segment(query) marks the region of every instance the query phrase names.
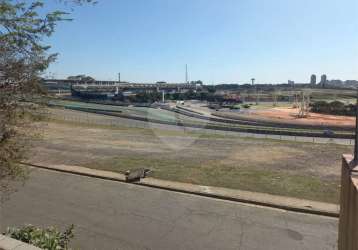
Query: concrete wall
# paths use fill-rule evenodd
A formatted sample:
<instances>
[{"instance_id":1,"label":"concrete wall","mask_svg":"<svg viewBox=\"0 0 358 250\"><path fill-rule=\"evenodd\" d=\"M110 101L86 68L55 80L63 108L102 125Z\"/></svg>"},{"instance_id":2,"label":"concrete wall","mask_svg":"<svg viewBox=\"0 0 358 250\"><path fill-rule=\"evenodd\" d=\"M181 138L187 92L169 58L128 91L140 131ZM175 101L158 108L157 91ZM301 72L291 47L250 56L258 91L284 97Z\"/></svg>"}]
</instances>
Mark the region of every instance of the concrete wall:
<instances>
[{"instance_id":1,"label":"concrete wall","mask_svg":"<svg viewBox=\"0 0 358 250\"><path fill-rule=\"evenodd\" d=\"M358 172L358 165L353 163L353 157L349 155L344 155L343 158L341 174L341 195L340 210L339 233L339 243L338 241L339 250L358 250Z\"/></svg>"}]
</instances>

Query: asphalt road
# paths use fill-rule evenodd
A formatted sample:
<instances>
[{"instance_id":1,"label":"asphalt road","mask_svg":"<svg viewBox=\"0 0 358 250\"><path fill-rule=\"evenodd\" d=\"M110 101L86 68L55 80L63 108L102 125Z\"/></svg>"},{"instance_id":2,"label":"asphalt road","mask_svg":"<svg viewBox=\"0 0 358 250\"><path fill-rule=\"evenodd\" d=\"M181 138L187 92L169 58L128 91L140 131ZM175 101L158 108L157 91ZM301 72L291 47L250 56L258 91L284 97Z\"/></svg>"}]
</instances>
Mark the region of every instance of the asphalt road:
<instances>
[{"instance_id":1,"label":"asphalt road","mask_svg":"<svg viewBox=\"0 0 358 250\"><path fill-rule=\"evenodd\" d=\"M334 138L326 138L298 136L288 136L259 134L240 132L224 131L220 130L206 129L204 120L199 120L203 124L203 128L190 128L192 127L169 125L156 123L140 121L118 117L102 115L72 110L49 109L50 115L54 118L66 121L84 123L84 124L93 125L121 126L138 128L171 130L178 131L193 131L211 135L213 134L217 134L230 137L236 136L243 137L265 139L269 139L300 142L323 143L321 144L331 143L345 145L353 145L354 141L355 140ZM173 113L173 117L177 114Z\"/></svg>"},{"instance_id":2,"label":"asphalt road","mask_svg":"<svg viewBox=\"0 0 358 250\"><path fill-rule=\"evenodd\" d=\"M19 185L18 192L10 196L10 200L1 205L0 216L0 225L2 232L8 226L21 225L29 223L36 225L55 225L61 227L74 223L76 227L76 238L73 242L73 248L102 250L111 249L191 249L195 250L204 249L234 249L238 250L247 249L283 250L308 249L318 250L336 249L338 219L319 216L302 214L226 201L167 191L110 181L37 169L33 169L30 178L23 187Z\"/></svg>"}]
</instances>

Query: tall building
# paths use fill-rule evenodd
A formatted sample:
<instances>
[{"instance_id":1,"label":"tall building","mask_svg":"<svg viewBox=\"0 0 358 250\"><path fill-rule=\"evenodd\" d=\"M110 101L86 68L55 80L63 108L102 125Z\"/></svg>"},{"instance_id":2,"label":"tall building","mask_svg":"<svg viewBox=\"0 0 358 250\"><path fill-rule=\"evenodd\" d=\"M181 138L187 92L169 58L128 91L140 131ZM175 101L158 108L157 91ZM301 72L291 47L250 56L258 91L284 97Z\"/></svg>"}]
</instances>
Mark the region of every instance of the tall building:
<instances>
[{"instance_id":1,"label":"tall building","mask_svg":"<svg viewBox=\"0 0 358 250\"><path fill-rule=\"evenodd\" d=\"M320 83L321 87L325 88L324 87L326 86L327 82L327 75L323 74L321 77L321 82Z\"/></svg>"},{"instance_id":2,"label":"tall building","mask_svg":"<svg viewBox=\"0 0 358 250\"><path fill-rule=\"evenodd\" d=\"M317 78L315 74L312 74L311 77L310 83L311 85L315 85L317 80Z\"/></svg>"},{"instance_id":3,"label":"tall building","mask_svg":"<svg viewBox=\"0 0 358 250\"><path fill-rule=\"evenodd\" d=\"M293 86L295 85L295 82L291 80L288 80L288 85Z\"/></svg>"}]
</instances>

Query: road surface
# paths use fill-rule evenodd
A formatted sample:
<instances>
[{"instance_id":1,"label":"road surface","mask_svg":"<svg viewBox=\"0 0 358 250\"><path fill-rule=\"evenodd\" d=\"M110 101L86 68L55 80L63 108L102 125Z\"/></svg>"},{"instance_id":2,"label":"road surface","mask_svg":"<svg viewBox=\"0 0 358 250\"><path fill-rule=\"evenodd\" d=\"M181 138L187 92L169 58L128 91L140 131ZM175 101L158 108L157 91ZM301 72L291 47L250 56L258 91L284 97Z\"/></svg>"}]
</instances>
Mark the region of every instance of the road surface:
<instances>
[{"instance_id":1,"label":"road surface","mask_svg":"<svg viewBox=\"0 0 358 250\"><path fill-rule=\"evenodd\" d=\"M205 128L205 120L201 120L202 128L195 128L184 126L169 125L135 120L126 118L103 115L85 112L71 110L49 109L50 113L48 114L54 119L75 122L91 125L96 125L119 126L149 129L158 129L180 131L192 131L210 135L215 134L231 137L236 137L234 136L243 137L265 139L269 139L289 141L302 142L320 143L322 144L331 143L343 145L354 145L354 140L350 139L328 138L298 136L289 136L270 134L256 134L252 133L217 130ZM173 113L173 118L178 114Z\"/></svg>"},{"instance_id":2,"label":"road surface","mask_svg":"<svg viewBox=\"0 0 358 250\"><path fill-rule=\"evenodd\" d=\"M214 199L105 180L37 169L32 169L30 177L24 187L18 186L18 192L12 195L8 201L1 205L0 216L0 227L3 232L7 226L21 225L29 223L36 225L55 225L61 228L72 223L76 225L75 232L76 238L73 242L73 248L106 250L121 249L191 249L195 250L206 249L231 249L240 250L249 249L280 250L311 249L318 250L337 249L337 219L319 216L303 214Z\"/></svg>"}]
</instances>

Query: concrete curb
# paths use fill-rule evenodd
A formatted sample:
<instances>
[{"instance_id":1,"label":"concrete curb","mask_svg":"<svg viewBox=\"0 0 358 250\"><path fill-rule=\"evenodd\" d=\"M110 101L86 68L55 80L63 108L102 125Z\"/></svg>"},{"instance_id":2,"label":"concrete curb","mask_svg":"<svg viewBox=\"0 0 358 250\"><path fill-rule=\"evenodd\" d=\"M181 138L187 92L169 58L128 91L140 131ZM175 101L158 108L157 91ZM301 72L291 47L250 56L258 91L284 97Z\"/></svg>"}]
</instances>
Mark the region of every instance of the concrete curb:
<instances>
[{"instance_id":1,"label":"concrete curb","mask_svg":"<svg viewBox=\"0 0 358 250\"><path fill-rule=\"evenodd\" d=\"M11 238L4 235L0 235L0 250L40 250L40 248L33 246L28 244Z\"/></svg>"},{"instance_id":2,"label":"concrete curb","mask_svg":"<svg viewBox=\"0 0 358 250\"><path fill-rule=\"evenodd\" d=\"M192 184L161 180L148 177L138 182L129 184L143 186L184 193L231 201L257 205L297 212L319 215L337 218L339 217L339 205L333 204L300 199L254 192L215 187L204 186ZM35 164L23 163L23 164L28 166L50 170L85 176L121 182L125 182L125 177L123 174L100 170L91 169L77 166L59 165L44 166Z\"/></svg>"}]
</instances>

